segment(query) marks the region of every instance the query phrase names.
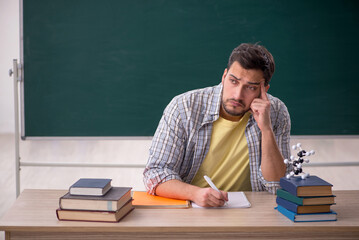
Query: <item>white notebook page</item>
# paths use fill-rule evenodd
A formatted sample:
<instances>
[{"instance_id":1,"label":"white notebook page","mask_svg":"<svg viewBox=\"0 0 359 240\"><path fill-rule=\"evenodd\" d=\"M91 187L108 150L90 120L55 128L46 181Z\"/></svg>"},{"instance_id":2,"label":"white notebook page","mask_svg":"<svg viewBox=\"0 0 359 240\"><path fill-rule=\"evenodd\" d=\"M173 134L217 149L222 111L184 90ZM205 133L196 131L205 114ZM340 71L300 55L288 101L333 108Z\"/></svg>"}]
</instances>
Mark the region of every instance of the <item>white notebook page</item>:
<instances>
[{"instance_id":1,"label":"white notebook page","mask_svg":"<svg viewBox=\"0 0 359 240\"><path fill-rule=\"evenodd\" d=\"M243 192L228 192L228 202L223 206L217 208L247 208L251 207L251 205L250 203ZM195 208L204 208L202 207L197 205L196 203L192 202L192 207Z\"/></svg>"}]
</instances>

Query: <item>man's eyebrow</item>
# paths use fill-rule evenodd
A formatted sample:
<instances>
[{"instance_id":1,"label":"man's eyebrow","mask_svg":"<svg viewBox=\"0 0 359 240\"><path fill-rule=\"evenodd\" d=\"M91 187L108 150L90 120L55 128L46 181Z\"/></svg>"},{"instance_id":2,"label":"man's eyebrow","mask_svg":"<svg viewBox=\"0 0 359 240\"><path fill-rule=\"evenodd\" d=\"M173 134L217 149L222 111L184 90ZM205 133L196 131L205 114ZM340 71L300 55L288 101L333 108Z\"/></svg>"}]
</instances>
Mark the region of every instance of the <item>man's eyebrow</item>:
<instances>
[{"instance_id":1,"label":"man's eyebrow","mask_svg":"<svg viewBox=\"0 0 359 240\"><path fill-rule=\"evenodd\" d=\"M261 82L247 82L247 84L254 85L260 85ZM229 75L234 78L238 81L242 80L240 79L242 78L238 78L232 74Z\"/></svg>"},{"instance_id":2,"label":"man's eyebrow","mask_svg":"<svg viewBox=\"0 0 359 240\"><path fill-rule=\"evenodd\" d=\"M231 76L237 80L240 80L240 78L238 78L232 74L229 75Z\"/></svg>"},{"instance_id":3,"label":"man's eyebrow","mask_svg":"<svg viewBox=\"0 0 359 240\"><path fill-rule=\"evenodd\" d=\"M260 82L247 82L248 84L253 85L260 85Z\"/></svg>"}]
</instances>

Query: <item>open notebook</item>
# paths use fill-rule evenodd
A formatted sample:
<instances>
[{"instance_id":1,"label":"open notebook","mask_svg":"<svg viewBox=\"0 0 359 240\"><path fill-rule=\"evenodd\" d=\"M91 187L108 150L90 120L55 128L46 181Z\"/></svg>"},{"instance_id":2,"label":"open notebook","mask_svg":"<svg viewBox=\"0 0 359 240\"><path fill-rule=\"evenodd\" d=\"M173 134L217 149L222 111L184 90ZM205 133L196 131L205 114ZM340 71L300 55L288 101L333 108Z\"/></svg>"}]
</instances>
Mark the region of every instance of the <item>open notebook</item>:
<instances>
[{"instance_id":1,"label":"open notebook","mask_svg":"<svg viewBox=\"0 0 359 240\"><path fill-rule=\"evenodd\" d=\"M229 201L222 207L217 207L220 208L248 208L252 206L246 197L247 196L243 193L245 192L228 192L228 199ZM204 208L200 206L199 206L193 202L192 203L192 207L195 208Z\"/></svg>"}]
</instances>

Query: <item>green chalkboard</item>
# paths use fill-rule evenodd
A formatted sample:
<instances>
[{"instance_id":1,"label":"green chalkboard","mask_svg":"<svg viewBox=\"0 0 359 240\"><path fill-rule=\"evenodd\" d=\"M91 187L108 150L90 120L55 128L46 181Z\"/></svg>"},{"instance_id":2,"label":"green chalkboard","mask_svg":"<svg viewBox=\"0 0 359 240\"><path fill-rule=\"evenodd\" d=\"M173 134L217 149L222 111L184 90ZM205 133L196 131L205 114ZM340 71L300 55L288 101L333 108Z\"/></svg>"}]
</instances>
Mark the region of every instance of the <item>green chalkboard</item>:
<instances>
[{"instance_id":1,"label":"green chalkboard","mask_svg":"<svg viewBox=\"0 0 359 240\"><path fill-rule=\"evenodd\" d=\"M219 84L230 53L234 47L243 42L260 42L271 51L276 61L277 67L271 83L270 93L280 98L286 103L292 118L292 135L359 135L358 67L359 51L359 1L329 0L279 1L269 0L89 0L22 0L23 21L22 58L24 69L24 129L23 137L103 137L130 136L152 136L165 107L174 96L190 90Z\"/></svg>"}]
</instances>

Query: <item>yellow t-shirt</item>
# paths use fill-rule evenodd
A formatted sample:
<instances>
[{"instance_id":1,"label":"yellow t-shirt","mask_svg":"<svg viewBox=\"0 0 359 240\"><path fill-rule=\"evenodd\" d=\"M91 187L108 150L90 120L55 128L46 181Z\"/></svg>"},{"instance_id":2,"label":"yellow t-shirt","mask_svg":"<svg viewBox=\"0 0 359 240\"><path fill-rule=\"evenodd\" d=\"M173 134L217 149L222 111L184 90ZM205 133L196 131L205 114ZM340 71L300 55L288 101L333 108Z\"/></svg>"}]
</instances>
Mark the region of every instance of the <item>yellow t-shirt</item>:
<instances>
[{"instance_id":1,"label":"yellow t-shirt","mask_svg":"<svg viewBox=\"0 0 359 240\"><path fill-rule=\"evenodd\" d=\"M226 191L251 191L250 175L249 156L247 143L245 135L245 130L250 114L248 111L238 122L233 122L220 117L217 121L214 122L209 151L194 178L191 184L201 187L209 187L203 176L206 175L210 177L215 185L221 190Z\"/></svg>"}]
</instances>

